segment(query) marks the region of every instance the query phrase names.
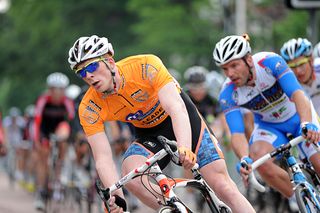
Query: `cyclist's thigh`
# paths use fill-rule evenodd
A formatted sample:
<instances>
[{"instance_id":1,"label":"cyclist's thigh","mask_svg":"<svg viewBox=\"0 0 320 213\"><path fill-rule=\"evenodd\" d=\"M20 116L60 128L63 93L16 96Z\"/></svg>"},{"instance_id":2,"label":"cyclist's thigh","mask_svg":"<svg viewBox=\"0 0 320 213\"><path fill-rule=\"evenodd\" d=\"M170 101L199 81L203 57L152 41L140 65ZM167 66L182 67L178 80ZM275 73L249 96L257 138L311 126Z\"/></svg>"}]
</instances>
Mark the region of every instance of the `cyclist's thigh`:
<instances>
[{"instance_id":1,"label":"cyclist's thigh","mask_svg":"<svg viewBox=\"0 0 320 213\"><path fill-rule=\"evenodd\" d=\"M236 186L233 182L229 175L228 175L226 163L223 158L209 163L204 166L200 169L200 171L203 177L210 187L212 187L215 192L219 194L227 188L224 187L230 187L233 189L232 191L236 190Z\"/></svg>"},{"instance_id":2,"label":"cyclist's thigh","mask_svg":"<svg viewBox=\"0 0 320 213\"><path fill-rule=\"evenodd\" d=\"M288 140L285 134L276 129L269 126L258 124L256 129L253 132L249 142L250 152L250 156L254 158L254 159L259 157L265 154L275 148L287 143L289 141Z\"/></svg>"},{"instance_id":3,"label":"cyclist's thigh","mask_svg":"<svg viewBox=\"0 0 320 213\"><path fill-rule=\"evenodd\" d=\"M316 153L314 154L311 156L310 156L309 160L312 164L314 168L318 175L320 175L320 153Z\"/></svg>"},{"instance_id":4,"label":"cyclist's thigh","mask_svg":"<svg viewBox=\"0 0 320 213\"><path fill-rule=\"evenodd\" d=\"M159 135L163 135L169 139L172 139L172 136L155 132L154 131L154 135L138 135L140 136L134 140L136 141L132 143L127 150L124 155L124 159L128 158L129 156L136 155L140 155L145 157L148 158L152 157L155 153L159 152L163 148L162 144L158 141L157 136ZM158 165L159 165L161 169L164 169L170 161L170 157L169 156L165 156L162 160L158 161Z\"/></svg>"},{"instance_id":5,"label":"cyclist's thigh","mask_svg":"<svg viewBox=\"0 0 320 213\"><path fill-rule=\"evenodd\" d=\"M122 165L122 175L124 175L128 173L132 170L142 165L146 162L147 159L148 158L143 155L139 155L135 154L137 155L132 155L128 156L123 160Z\"/></svg>"},{"instance_id":6,"label":"cyclist's thigh","mask_svg":"<svg viewBox=\"0 0 320 213\"><path fill-rule=\"evenodd\" d=\"M252 134L249 142L249 146L250 146L256 142L259 141L264 141L270 144L275 148L287 143L289 141L288 140L285 134L277 129L272 127L273 126L269 126L261 124L257 124L257 126L255 130L254 130Z\"/></svg>"},{"instance_id":7,"label":"cyclist's thigh","mask_svg":"<svg viewBox=\"0 0 320 213\"><path fill-rule=\"evenodd\" d=\"M199 168L201 168L217 160L224 159L224 156L222 152L219 144L216 138L211 134L209 130L205 127L201 132L198 144L197 144L195 152L197 156L197 163L199 164Z\"/></svg>"},{"instance_id":8,"label":"cyclist's thigh","mask_svg":"<svg viewBox=\"0 0 320 213\"><path fill-rule=\"evenodd\" d=\"M309 161L311 157L312 156L317 154L317 151L312 144L306 143L303 142L303 143L298 144L298 148L299 154L300 159L305 159L306 157Z\"/></svg>"}]
</instances>

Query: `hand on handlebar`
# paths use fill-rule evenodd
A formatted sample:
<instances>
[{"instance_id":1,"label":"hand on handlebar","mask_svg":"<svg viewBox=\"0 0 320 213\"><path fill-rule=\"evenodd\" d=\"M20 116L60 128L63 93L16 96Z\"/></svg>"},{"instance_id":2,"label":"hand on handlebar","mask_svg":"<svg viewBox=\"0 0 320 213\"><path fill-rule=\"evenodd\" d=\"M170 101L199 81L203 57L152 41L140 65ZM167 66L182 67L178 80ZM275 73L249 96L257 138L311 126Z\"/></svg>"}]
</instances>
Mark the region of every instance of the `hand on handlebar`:
<instances>
[{"instance_id":1,"label":"hand on handlebar","mask_svg":"<svg viewBox=\"0 0 320 213\"><path fill-rule=\"evenodd\" d=\"M192 152L189 148L184 147L180 147L178 148L179 156L179 160L184 168L187 169L191 169L194 165L195 164L197 159L196 154Z\"/></svg>"},{"instance_id":2,"label":"hand on handlebar","mask_svg":"<svg viewBox=\"0 0 320 213\"><path fill-rule=\"evenodd\" d=\"M105 209L105 212L108 213L122 213L124 212L123 208L118 205L117 206L117 201L115 200L119 199L123 199L122 198L116 195L114 196L112 196L109 201L108 204L109 210L111 211L107 211L107 209Z\"/></svg>"},{"instance_id":3,"label":"hand on handlebar","mask_svg":"<svg viewBox=\"0 0 320 213\"><path fill-rule=\"evenodd\" d=\"M302 124L301 122L299 134L303 136L307 141L309 143L318 143L320 140L320 133L318 128L315 124L308 122L303 122Z\"/></svg>"},{"instance_id":4,"label":"hand on handlebar","mask_svg":"<svg viewBox=\"0 0 320 213\"><path fill-rule=\"evenodd\" d=\"M237 163L236 168L238 172L241 176L243 180L245 185L247 186L248 185L248 181L249 175L252 171L252 166L250 165L254 162L253 161L250 157L246 156L245 156L241 158L240 162Z\"/></svg>"}]
</instances>

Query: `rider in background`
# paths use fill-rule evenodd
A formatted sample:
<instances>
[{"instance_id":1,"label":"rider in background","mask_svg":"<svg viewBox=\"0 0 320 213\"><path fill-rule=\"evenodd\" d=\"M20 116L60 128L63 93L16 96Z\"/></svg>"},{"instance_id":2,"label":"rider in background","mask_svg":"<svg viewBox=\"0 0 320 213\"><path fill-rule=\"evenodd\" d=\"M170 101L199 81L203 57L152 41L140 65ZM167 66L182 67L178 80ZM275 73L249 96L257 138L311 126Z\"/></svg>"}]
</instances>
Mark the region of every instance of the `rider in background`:
<instances>
[{"instance_id":1,"label":"rider in background","mask_svg":"<svg viewBox=\"0 0 320 213\"><path fill-rule=\"evenodd\" d=\"M6 154L6 144L4 135L4 131L2 123L2 113L0 110L0 157L3 156L7 155Z\"/></svg>"},{"instance_id":2,"label":"rider in background","mask_svg":"<svg viewBox=\"0 0 320 213\"><path fill-rule=\"evenodd\" d=\"M122 174L126 174L130 171L143 164L147 159L162 148L157 139L157 135L162 135L172 140L177 140L180 161L185 169L190 169L197 160L204 178L222 200L232 208L233 212L240 212L245 209L249 212L254 212L253 208L238 190L228 174L223 156L217 141L186 94L181 89L170 74L159 58L153 55L137 55L126 58L116 63L113 58L114 54L113 47L106 37L93 36L87 37L82 37L77 40L69 51L69 62L72 70L90 86L81 103L79 109L80 121L85 132L93 154L100 179L105 187L109 187L118 180L116 168L112 155L109 140L105 133L104 122L110 120L116 120L133 124L135 129L135 141L130 145L125 154L122 166ZM154 209L160 208L159 204L138 179L134 179L125 187L143 202ZM118 202L114 205L115 200L119 200L123 203L123 192L119 189L109 203L112 209L121 213L126 207ZM167 157L159 162L160 167L164 168L168 163L170 159Z\"/></svg>"},{"instance_id":3,"label":"rider in background","mask_svg":"<svg viewBox=\"0 0 320 213\"><path fill-rule=\"evenodd\" d=\"M196 106L200 113L211 126L215 119L221 111L219 105L218 101L209 95L209 88L207 83L206 78L208 74L208 70L204 67L200 66L192 66L187 69L184 74L186 93L188 94L192 101Z\"/></svg>"},{"instance_id":4,"label":"rider in background","mask_svg":"<svg viewBox=\"0 0 320 213\"><path fill-rule=\"evenodd\" d=\"M295 74L298 80L302 86L305 91L310 97L318 115L320 114L320 73L315 71L314 63L314 59L312 55L312 43L305 38L299 38L297 39L291 39L284 43L280 51L282 57L285 59L289 66Z\"/></svg>"},{"instance_id":5,"label":"rider in background","mask_svg":"<svg viewBox=\"0 0 320 213\"><path fill-rule=\"evenodd\" d=\"M4 130L5 134L5 141L7 141L7 147L8 151L7 160L7 167L11 182L13 180L17 180L20 184L24 178L23 174L25 169L24 167L25 165L23 161L22 154L24 145L22 139L23 130L25 125L24 119L21 115L20 109L16 107L11 107L9 110L9 115L4 118L3 123Z\"/></svg>"},{"instance_id":6,"label":"rider in background","mask_svg":"<svg viewBox=\"0 0 320 213\"><path fill-rule=\"evenodd\" d=\"M294 136L302 135L301 130L304 126L307 130L306 139L311 143L317 143L320 139L319 126L316 114L311 102L302 89L295 76L281 56L271 52L260 52L251 56L251 48L249 42L249 38L246 34L242 36L228 36L222 39L217 43L213 52L213 57L217 65L221 67L228 79L226 81L220 94L220 102L232 135L231 138L233 148L241 163L238 164L238 169L246 183L248 176L251 171L251 163L255 160L279 146L288 142L286 134L290 133ZM291 200L294 200L294 194L288 173L274 163L274 161L269 161L259 167L258 171L265 182L270 186L278 190L285 196ZM244 129L243 117L240 111L240 107L246 108L252 111L255 117L255 122L257 126L253 132L249 142L247 140L244 133ZM308 143L303 143L299 148L300 154L306 156L314 166L315 170L320 174L320 154ZM244 165L248 165L248 169L244 169Z\"/></svg>"},{"instance_id":7,"label":"rider in background","mask_svg":"<svg viewBox=\"0 0 320 213\"><path fill-rule=\"evenodd\" d=\"M34 148L34 124L35 106L33 105L29 105L25 108L24 115L25 125L23 131L23 135L22 139L23 143L23 149L21 155L24 167L24 179L22 183L22 185L26 190L30 192L34 192L35 188L35 167L34 167L36 160L36 154Z\"/></svg>"},{"instance_id":8,"label":"rider in background","mask_svg":"<svg viewBox=\"0 0 320 213\"><path fill-rule=\"evenodd\" d=\"M48 177L48 159L50 155L50 142L52 135L55 135L58 140L59 153L59 157L56 174L59 175L64 157L64 152L66 148L68 139L70 135L70 126L68 122L74 118L74 108L72 100L71 100L65 96L65 89L69 84L69 80L67 76L62 73L56 72L50 74L47 78L47 83L48 91L39 97L36 103L35 110L35 146L37 154L37 191L35 207L40 210L44 208L44 200L47 192L46 189L46 181Z\"/></svg>"}]
</instances>

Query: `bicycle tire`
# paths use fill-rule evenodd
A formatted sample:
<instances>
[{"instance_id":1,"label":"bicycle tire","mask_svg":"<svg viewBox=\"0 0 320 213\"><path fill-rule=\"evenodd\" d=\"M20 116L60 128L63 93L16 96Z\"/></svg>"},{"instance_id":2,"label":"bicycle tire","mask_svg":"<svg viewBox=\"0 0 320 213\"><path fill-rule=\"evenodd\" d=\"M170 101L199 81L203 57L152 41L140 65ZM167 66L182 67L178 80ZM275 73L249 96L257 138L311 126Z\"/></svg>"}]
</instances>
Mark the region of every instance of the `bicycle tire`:
<instances>
[{"instance_id":1,"label":"bicycle tire","mask_svg":"<svg viewBox=\"0 0 320 213\"><path fill-rule=\"evenodd\" d=\"M299 166L306 178L309 183L313 185L312 186L316 189L319 189L320 187L319 177L315 171L310 167L303 165L300 164Z\"/></svg>"},{"instance_id":2,"label":"bicycle tire","mask_svg":"<svg viewBox=\"0 0 320 213\"><path fill-rule=\"evenodd\" d=\"M312 197L309 191L305 186L300 185L296 187L295 194L297 201L297 203L301 212L302 213L317 213L318 211L316 205L313 203L312 198Z\"/></svg>"}]
</instances>

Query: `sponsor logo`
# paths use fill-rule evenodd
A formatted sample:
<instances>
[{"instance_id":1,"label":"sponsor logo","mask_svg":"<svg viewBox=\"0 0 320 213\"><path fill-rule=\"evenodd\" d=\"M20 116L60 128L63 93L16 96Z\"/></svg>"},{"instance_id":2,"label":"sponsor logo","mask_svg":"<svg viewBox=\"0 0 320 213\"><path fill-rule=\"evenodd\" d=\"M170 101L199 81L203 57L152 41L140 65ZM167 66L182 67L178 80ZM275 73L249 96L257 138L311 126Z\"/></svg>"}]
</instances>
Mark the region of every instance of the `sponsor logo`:
<instances>
[{"instance_id":1,"label":"sponsor logo","mask_svg":"<svg viewBox=\"0 0 320 213\"><path fill-rule=\"evenodd\" d=\"M232 94L232 98L237 104L238 102L238 92L236 91L235 90Z\"/></svg>"},{"instance_id":2,"label":"sponsor logo","mask_svg":"<svg viewBox=\"0 0 320 213\"><path fill-rule=\"evenodd\" d=\"M126 118L127 121L138 120L142 120L147 117L151 115L155 112L157 108L160 104L159 100L148 112L144 113L143 114L142 110L138 110L137 112L128 114ZM161 110L161 107L160 108Z\"/></svg>"},{"instance_id":3,"label":"sponsor logo","mask_svg":"<svg viewBox=\"0 0 320 213\"><path fill-rule=\"evenodd\" d=\"M93 105L92 106L100 111L101 111L101 107L95 103L91 100L89 100L89 105Z\"/></svg>"},{"instance_id":4,"label":"sponsor logo","mask_svg":"<svg viewBox=\"0 0 320 213\"><path fill-rule=\"evenodd\" d=\"M132 99L133 98L135 100L139 102L143 102L147 100L149 98L149 94L146 92L144 92L140 89L136 91L130 95Z\"/></svg>"},{"instance_id":5,"label":"sponsor logo","mask_svg":"<svg viewBox=\"0 0 320 213\"><path fill-rule=\"evenodd\" d=\"M267 73L270 74L272 73L271 69L268 67L266 67L264 68Z\"/></svg>"},{"instance_id":6,"label":"sponsor logo","mask_svg":"<svg viewBox=\"0 0 320 213\"><path fill-rule=\"evenodd\" d=\"M100 116L98 112L101 111L101 107L99 106L91 100L89 100L89 102L84 111L83 112L82 116L85 120L87 123L92 124L96 123L98 120Z\"/></svg>"},{"instance_id":7,"label":"sponsor logo","mask_svg":"<svg viewBox=\"0 0 320 213\"><path fill-rule=\"evenodd\" d=\"M276 118L280 118L283 112L285 112L287 108L284 106L279 109L279 110L272 112L272 116L274 116Z\"/></svg>"},{"instance_id":8,"label":"sponsor logo","mask_svg":"<svg viewBox=\"0 0 320 213\"><path fill-rule=\"evenodd\" d=\"M269 85L264 82L262 82L262 84L261 82L259 86L260 88L262 90L266 89Z\"/></svg>"},{"instance_id":9,"label":"sponsor logo","mask_svg":"<svg viewBox=\"0 0 320 213\"><path fill-rule=\"evenodd\" d=\"M254 90L250 90L250 91L247 95L247 97L253 96L254 92Z\"/></svg>"},{"instance_id":10,"label":"sponsor logo","mask_svg":"<svg viewBox=\"0 0 320 213\"><path fill-rule=\"evenodd\" d=\"M156 143L150 141L146 141L144 142L143 143L143 144L149 147L153 147L152 148L156 147Z\"/></svg>"},{"instance_id":11,"label":"sponsor logo","mask_svg":"<svg viewBox=\"0 0 320 213\"><path fill-rule=\"evenodd\" d=\"M146 64L146 74L147 78L149 81L153 81L153 80L157 74L158 72L158 71L154 66L150 64Z\"/></svg>"},{"instance_id":12,"label":"sponsor logo","mask_svg":"<svg viewBox=\"0 0 320 213\"><path fill-rule=\"evenodd\" d=\"M96 123L98 121L99 117L100 117L98 112L90 106L87 106L83 112L82 116L85 120L87 123L92 124Z\"/></svg>"}]
</instances>

